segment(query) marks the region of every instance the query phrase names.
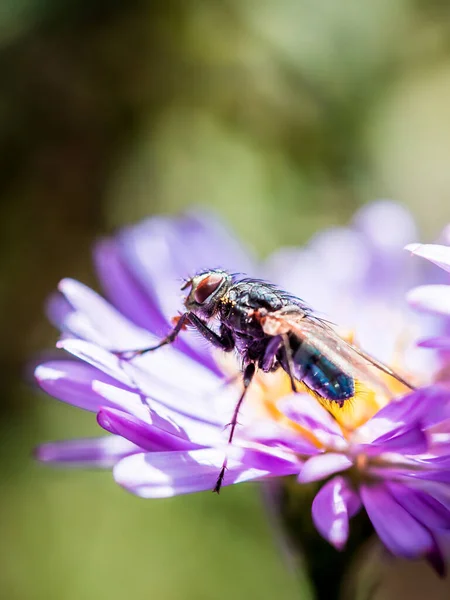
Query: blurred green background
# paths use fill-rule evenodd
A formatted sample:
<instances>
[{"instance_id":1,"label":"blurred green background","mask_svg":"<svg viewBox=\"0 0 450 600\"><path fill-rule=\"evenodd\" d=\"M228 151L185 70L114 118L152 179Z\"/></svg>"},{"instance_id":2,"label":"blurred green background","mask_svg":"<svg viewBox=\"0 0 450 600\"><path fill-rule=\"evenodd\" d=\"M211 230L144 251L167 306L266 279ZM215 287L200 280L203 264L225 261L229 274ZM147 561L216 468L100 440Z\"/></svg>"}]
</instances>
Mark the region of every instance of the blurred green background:
<instances>
[{"instance_id":1,"label":"blurred green background","mask_svg":"<svg viewBox=\"0 0 450 600\"><path fill-rule=\"evenodd\" d=\"M176 212L193 203L217 210L263 256L280 244L300 244L321 227L346 222L360 203L384 196L408 203L417 216L426 237L431 238L450 217L450 3L431 0L225 0L221 2L194 0L2 0L0 8L0 245L1 385L0 462L1 476L0 597L9 600L147 599L310 598L305 579L293 574L272 534L256 485L237 486L218 497L206 494L153 502L136 499L115 486L109 473L57 471L35 465L31 458L31 448L42 440L97 434L95 419L34 392L23 382L26 360L55 342L56 334L44 319L43 302L61 277L71 275L95 286L89 251L96 236L155 212ZM424 597L421 588L414 584L416 598ZM448 597L442 587L434 597Z\"/></svg>"}]
</instances>

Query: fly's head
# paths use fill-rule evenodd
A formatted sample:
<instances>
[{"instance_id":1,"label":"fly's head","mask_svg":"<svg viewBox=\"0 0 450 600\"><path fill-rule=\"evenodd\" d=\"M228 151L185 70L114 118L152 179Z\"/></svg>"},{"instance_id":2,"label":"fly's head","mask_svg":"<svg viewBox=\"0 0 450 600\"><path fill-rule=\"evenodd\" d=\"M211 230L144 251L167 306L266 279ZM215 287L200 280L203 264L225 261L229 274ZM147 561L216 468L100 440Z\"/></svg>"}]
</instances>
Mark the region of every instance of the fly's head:
<instances>
[{"instance_id":1,"label":"fly's head","mask_svg":"<svg viewBox=\"0 0 450 600\"><path fill-rule=\"evenodd\" d=\"M201 317L208 318L212 317L216 312L220 302L228 292L232 282L232 278L230 274L221 270L210 270L199 273L185 283L181 289L184 290L190 287L189 293L185 299L184 304L187 310L196 314Z\"/></svg>"}]
</instances>

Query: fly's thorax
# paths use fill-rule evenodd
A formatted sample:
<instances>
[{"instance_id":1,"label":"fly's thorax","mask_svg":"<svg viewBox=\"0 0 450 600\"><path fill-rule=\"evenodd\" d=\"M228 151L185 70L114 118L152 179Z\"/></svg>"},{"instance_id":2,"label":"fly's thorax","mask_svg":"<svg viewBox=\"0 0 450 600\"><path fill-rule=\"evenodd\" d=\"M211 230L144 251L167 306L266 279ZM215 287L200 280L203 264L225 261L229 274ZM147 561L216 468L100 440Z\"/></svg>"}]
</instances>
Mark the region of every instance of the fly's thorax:
<instances>
[{"instance_id":1,"label":"fly's thorax","mask_svg":"<svg viewBox=\"0 0 450 600\"><path fill-rule=\"evenodd\" d=\"M222 299L227 293L231 285L232 281L231 275L225 271L219 270L211 270L201 272L186 282L182 289L183 290L190 286L190 291L184 302L187 311L192 312L203 318L210 318L216 314L220 303Z\"/></svg>"},{"instance_id":2,"label":"fly's thorax","mask_svg":"<svg viewBox=\"0 0 450 600\"><path fill-rule=\"evenodd\" d=\"M262 281L246 279L235 283L230 287L229 294L230 301L245 307L249 310L265 309L269 311L276 311L281 309L284 305L283 299L280 291L272 285Z\"/></svg>"},{"instance_id":3,"label":"fly's thorax","mask_svg":"<svg viewBox=\"0 0 450 600\"><path fill-rule=\"evenodd\" d=\"M251 339L258 340L266 336L262 328L260 320L255 313L254 309L249 307L247 303L240 298L236 298L233 294L228 293L223 296L219 302L217 315L221 323L231 332L234 337L240 336L248 339L247 343L251 343Z\"/></svg>"},{"instance_id":4,"label":"fly's thorax","mask_svg":"<svg viewBox=\"0 0 450 600\"><path fill-rule=\"evenodd\" d=\"M245 279L233 283L219 301L217 315L223 325L229 329L234 335L239 334L244 340L247 345L251 345L251 340L260 340L267 337L263 330L260 317L262 312L273 312L280 309L283 305L283 301L277 289L269 284L257 280Z\"/></svg>"}]
</instances>

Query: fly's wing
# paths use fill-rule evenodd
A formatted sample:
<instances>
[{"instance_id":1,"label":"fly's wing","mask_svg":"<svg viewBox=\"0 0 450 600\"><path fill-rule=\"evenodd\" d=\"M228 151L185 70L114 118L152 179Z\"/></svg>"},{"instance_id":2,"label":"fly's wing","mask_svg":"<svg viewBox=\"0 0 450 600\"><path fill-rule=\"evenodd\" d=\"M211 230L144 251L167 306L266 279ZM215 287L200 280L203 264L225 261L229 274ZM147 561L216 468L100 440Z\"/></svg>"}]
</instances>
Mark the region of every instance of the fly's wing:
<instances>
[{"instance_id":1,"label":"fly's wing","mask_svg":"<svg viewBox=\"0 0 450 600\"><path fill-rule=\"evenodd\" d=\"M412 390L416 388L413 386L398 374L389 367L383 363L361 349L353 345L348 343L344 341L349 348L349 349L356 353L366 361L373 366L377 368L385 373L390 376L394 378L407 387Z\"/></svg>"},{"instance_id":2,"label":"fly's wing","mask_svg":"<svg viewBox=\"0 0 450 600\"><path fill-rule=\"evenodd\" d=\"M307 342L330 360L345 373L356 379L367 383L389 394L389 390L382 380L377 377L371 366L396 379L409 388L414 389L411 385L387 366L363 351L342 339L329 325L313 317L299 313L278 311L266 315L262 322L263 330L269 335L276 335L292 333Z\"/></svg>"}]
</instances>

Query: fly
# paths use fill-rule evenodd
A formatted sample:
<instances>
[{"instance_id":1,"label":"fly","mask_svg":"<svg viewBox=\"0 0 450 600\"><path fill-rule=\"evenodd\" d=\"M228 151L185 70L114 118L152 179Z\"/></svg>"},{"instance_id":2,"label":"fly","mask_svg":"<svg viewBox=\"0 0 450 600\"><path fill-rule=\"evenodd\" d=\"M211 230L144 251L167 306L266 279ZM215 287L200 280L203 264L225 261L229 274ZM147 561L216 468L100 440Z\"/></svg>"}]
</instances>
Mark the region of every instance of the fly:
<instances>
[{"instance_id":1,"label":"fly","mask_svg":"<svg viewBox=\"0 0 450 600\"><path fill-rule=\"evenodd\" d=\"M267 372L272 372L282 368L290 378L292 390L296 393L298 380L322 399L334 402L341 406L355 394L355 380L361 380L385 392L388 390L373 367L396 379L412 390L411 385L387 366L340 337L328 323L314 315L313 311L300 299L267 282L246 278L241 279L222 270L215 269L201 272L190 279L183 285L182 290L190 289L184 301L185 312L178 317L172 331L154 347L117 353L124 358L131 359L174 342L181 330L189 324L214 346L226 352L236 351L242 360L243 378L243 390L235 408L231 422L228 443L232 442L240 408L257 369ZM213 491L219 492L223 482L227 463L226 458Z\"/></svg>"}]
</instances>

